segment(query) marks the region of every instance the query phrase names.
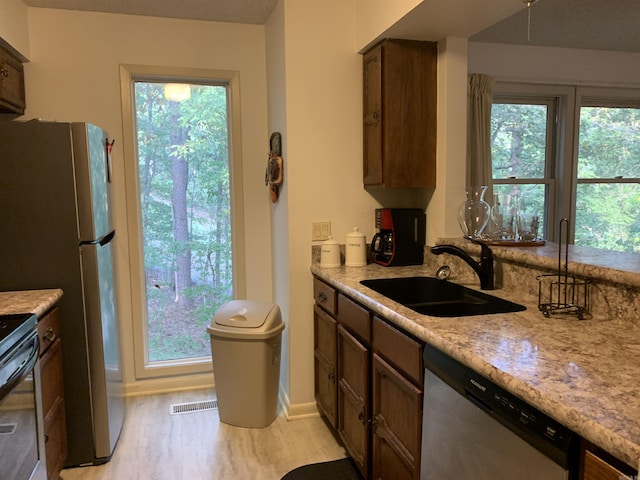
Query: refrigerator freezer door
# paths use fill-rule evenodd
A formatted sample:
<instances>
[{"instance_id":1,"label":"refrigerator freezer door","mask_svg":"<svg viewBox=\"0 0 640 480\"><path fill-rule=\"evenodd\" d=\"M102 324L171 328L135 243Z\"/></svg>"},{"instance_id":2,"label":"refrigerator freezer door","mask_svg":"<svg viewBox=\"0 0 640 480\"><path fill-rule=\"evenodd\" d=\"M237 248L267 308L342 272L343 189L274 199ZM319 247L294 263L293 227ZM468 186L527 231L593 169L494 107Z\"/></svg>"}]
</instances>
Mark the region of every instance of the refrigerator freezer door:
<instances>
[{"instance_id":1,"label":"refrigerator freezer door","mask_svg":"<svg viewBox=\"0 0 640 480\"><path fill-rule=\"evenodd\" d=\"M33 120L25 122L0 122L0 222L4 235L0 235L0 290L16 290L60 288L65 292L59 303L62 326L64 382L68 448L66 467L94 463L98 455L104 461L112 452L122 425L124 404L119 394L120 373L117 349L117 316L114 308L113 279L110 259L98 261L98 245L78 248L79 240L106 240L111 230L109 218L109 189L106 180L106 157L103 143L106 136L100 128L85 124L45 122ZM101 354L108 355L108 359L100 359ZM94 425L101 428L97 434Z\"/></svg>"},{"instance_id":2,"label":"refrigerator freezer door","mask_svg":"<svg viewBox=\"0 0 640 480\"><path fill-rule=\"evenodd\" d=\"M86 123L72 123L72 133L74 149L74 165L76 176L76 184L78 203L78 219L80 240L87 241L96 239L106 234L112 230L109 208L110 202L110 184L108 180L108 168L106 147L105 143L107 135L100 127Z\"/></svg>"},{"instance_id":3,"label":"refrigerator freezer door","mask_svg":"<svg viewBox=\"0 0 640 480\"><path fill-rule=\"evenodd\" d=\"M96 464L101 459L108 460L113 452L123 424L125 407L122 389L122 378L119 347L119 331L115 309L115 297L113 276L112 243L102 245L82 245L81 252L85 296L89 362L91 374L91 386Z\"/></svg>"}]
</instances>

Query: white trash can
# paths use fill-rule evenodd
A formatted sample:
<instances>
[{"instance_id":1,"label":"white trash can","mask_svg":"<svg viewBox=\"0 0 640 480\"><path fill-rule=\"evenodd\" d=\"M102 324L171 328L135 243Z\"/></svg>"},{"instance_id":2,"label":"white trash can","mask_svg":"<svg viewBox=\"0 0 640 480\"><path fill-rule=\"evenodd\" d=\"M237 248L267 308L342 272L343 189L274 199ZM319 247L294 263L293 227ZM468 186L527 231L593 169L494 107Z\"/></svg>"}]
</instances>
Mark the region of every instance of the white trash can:
<instances>
[{"instance_id":1,"label":"white trash can","mask_svg":"<svg viewBox=\"0 0 640 480\"><path fill-rule=\"evenodd\" d=\"M247 300L233 300L222 306L214 315L210 325L207 329L210 335L213 361L214 380L220 420L225 423L241 427L262 428L272 423L277 416L282 332L284 327L279 306L274 304Z\"/></svg>"}]
</instances>

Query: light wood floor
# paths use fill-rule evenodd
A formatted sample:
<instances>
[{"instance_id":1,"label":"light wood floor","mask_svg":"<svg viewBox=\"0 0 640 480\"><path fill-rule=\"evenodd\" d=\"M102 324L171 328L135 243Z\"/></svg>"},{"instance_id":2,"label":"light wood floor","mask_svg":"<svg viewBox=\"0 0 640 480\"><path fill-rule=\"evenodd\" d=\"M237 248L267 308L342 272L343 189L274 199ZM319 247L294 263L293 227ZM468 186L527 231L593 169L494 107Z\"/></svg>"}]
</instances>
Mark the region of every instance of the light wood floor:
<instances>
[{"instance_id":1,"label":"light wood floor","mask_svg":"<svg viewBox=\"0 0 640 480\"><path fill-rule=\"evenodd\" d=\"M66 469L62 473L63 480L255 480L278 480L289 471L301 465L337 459L346 455L320 417L288 421L280 414L273 424L263 429L252 429L230 426L219 421L218 409L177 415L169 415L170 404L213 399L213 391L193 391L164 395L132 398L127 405L127 414L121 436L111 461L103 466Z\"/></svg>"}]
</instances>

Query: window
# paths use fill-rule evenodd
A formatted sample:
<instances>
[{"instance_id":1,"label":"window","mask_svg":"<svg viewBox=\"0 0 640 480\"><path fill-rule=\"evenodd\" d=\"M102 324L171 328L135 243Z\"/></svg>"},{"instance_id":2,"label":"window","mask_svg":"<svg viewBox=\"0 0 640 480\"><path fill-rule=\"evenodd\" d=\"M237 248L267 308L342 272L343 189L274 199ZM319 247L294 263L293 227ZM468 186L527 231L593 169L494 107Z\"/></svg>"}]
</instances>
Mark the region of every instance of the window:
<instances>
[{"instance_id":1,"label":"window","mask_svg":"<svg viewBox=\"0 0 640 480\"><path fill-rule=\"evenodd\" d=\"M569 243L617 251L640 252L640 91L498 83L495 88L491 125L492 158L494 193L519 194L521 212L539 215L543 237L558 242L558 223L563 217L570 220Z\"/></svg>"},{"instance_id":2,"label":"window","mask_svg":"<svg viewBox=\"0 0 640 480\"><path fill-rule=\"evenodd\" d=\"M236 222L234 200L238 193L233 156L233 75L220 78L211 74L191 76L186 71L175 76L166 71L124 71L130 90L129 105L131 156L125 147L128 181L133 187L128 191L131 249L140 258L132 265L132 298L135 310L134 317L140 319L134 326L135 369L137 377L161 376L210 370L211 353L207 326L216 310L230 299L243 295L236 262L243 240L234 226Z\"/></svg>"}]
</instances>

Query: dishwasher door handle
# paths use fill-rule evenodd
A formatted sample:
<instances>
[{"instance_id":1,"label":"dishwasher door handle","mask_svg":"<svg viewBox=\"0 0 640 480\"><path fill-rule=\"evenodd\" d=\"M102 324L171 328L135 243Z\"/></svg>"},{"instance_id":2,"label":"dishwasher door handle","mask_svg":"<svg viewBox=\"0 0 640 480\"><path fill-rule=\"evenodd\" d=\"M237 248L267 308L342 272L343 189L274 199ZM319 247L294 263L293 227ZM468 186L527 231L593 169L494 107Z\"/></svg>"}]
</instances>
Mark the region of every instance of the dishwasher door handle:
<instances>
[{"instance_id":1,"label":"dishwasher door handle","mask_svg":"<svg viewBox=\"0 0 640 480\"><path fill-rule=\"evenodd\" d=\"M484 411L488 413L492 412L493 410L490 405L489 405L485 402L472 393L467 390L465 390L465 397L469 400L475 405Z\"/></svg>"}]
</instances>

